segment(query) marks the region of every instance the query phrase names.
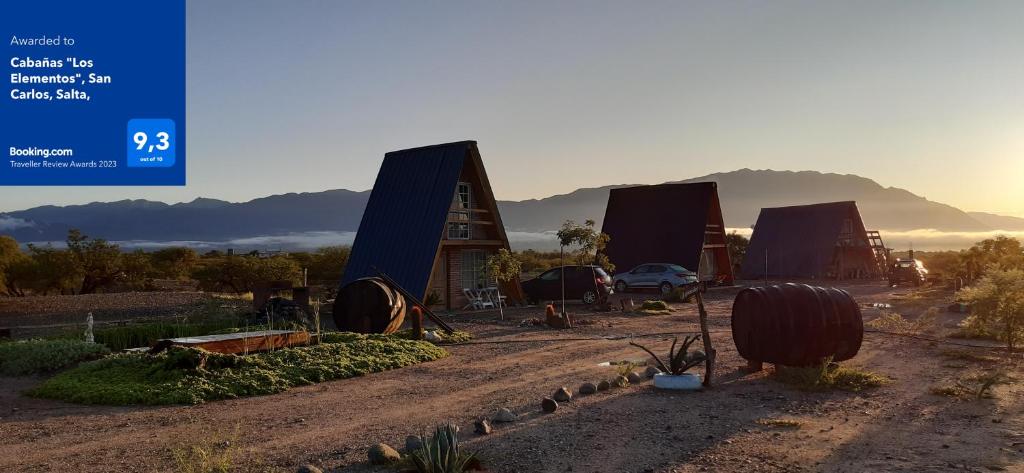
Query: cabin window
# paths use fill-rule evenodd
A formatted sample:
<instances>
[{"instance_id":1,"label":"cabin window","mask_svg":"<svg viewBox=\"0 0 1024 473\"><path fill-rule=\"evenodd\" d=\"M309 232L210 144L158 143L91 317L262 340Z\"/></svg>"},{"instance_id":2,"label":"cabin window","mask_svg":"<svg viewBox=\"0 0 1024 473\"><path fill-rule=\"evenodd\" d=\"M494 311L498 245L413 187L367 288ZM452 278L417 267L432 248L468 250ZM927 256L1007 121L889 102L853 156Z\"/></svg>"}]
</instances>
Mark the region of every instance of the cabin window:
<instances>
[{"instance_id":1,"label":"cabin window","mask_svg":"<svg viewBox=\"0 0 1024 473\"><path fill-rule=\"evenodd\" d=\"M469 210L471 207L471 187L469 183L463 182L459 182L453 199L452 209L449 213L448 220L448 231L447 235L448 239L459 240L467 240L471 239L471 214Z\"/></svg>"},{"instance_id":2,"label":"cabin window","mask_svg":"<svg viewBox=\"0 0 1024 473\"><path fill-rule=\"evenodd\" d=\"M471 199L471 185L466 182L458 182L456 193L454 197L453 208L456 209L470 209Z\"/></svg>"},{"instance_id":3,"label":"cabin window","mask_svg":"<svg viewBox=\"0 0 1024 473\"><path fill-rule=\"evenodd\" d=\"M468 212L450 212L448 220L448 239L457 240L468 240L471 238L470 223L470 216Z\"/></svg>"},{"instance_id":4,"label":"cabin window","mask_svg":"<svg viewBox=\"0 0 1024 473\"><path fill-rule=\"evenodd\" d=\"M461 276L463 288L474 289L482 288L489 286L485 276L486 254L484 251L476 250L466 250L461 252L462 258Z\"/></svg>"}]
</instances>

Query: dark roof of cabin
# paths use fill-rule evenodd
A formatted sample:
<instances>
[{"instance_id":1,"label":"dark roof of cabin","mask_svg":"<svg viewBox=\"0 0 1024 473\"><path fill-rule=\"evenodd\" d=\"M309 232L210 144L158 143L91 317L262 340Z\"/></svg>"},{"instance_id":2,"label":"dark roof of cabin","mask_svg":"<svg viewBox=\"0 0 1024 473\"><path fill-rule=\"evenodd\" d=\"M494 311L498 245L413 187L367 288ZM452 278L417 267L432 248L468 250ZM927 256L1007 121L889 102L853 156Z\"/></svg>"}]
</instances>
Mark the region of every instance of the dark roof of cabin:
<instances>
[{"instance_id":1,"label":"dark roof of cabin","mask_svg":"<svg viewBox=\"0 0 1024 473\"><path fill-rule=\"evenodd\" d=\"M604 252L616 267L615 272L627 271L640 264L655 262L668 262L681 265L692 271L697 271L702 250L712 201L717 195L717 184L713 182L664 184L611 189L602 230L611 237Z\"/></svg>"},{"instance_id":2,"label":"dark roof of cabin","mask_svg":"<svg viewBox=\"0 0 1024 473\"><path fill-rule=\"evenodd\" d=\"M342 287L359 278L377 276L373 266L386 273L411 294L422 297L425 293L458 181L465 162L471 152L478 153L475 140L457 142L389 152L385 156L364 212L341 283Z\"/></svg>"},{"instance_id":3,"label":"dark roof of cabin","mask_svg":"<svg viewBox=\"0 0 1024 473\"><path fill-rule=\"evenodd\" d=\"M768 254L768 275L775 277L818 277L823 275L826 267L831 263L844 219L853 219L853 229L855 233L865 234L865 228L855 201L837 202L761 209L742 266L742 272L745 278L762 278L765 272L765 250Z\"/></svg>"}]
</instances>

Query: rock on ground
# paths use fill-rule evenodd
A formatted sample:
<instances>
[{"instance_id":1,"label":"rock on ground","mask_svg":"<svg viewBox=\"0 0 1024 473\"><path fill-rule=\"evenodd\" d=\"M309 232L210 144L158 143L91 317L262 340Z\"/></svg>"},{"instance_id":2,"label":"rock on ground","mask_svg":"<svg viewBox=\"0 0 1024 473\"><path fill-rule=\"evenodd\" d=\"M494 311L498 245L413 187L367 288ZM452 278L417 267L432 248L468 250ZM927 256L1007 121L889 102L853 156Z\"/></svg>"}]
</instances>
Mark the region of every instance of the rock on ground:
<instances>
[{"instance_id":1,"label":"rock on ground","mask_svg":"<svg viewBox=\"0 0 1024 473\"><path fill-rule=\"evenodd\" d=\"M562 402L569 402L572 398L572 393L566 387L562 387L557 390L552 397L555 401Z\"/></svg>"},{"instance_id":2,"label":"rock on ground","mask_svg":"<svg viewBox=\"0 0 1024 473\"><path fill-rule=\"evenodd\" d=\"M627 380L632 384L638 384L646 379L639 373L634 371L627 374Z\"/></svg>"},{"instance_id":3,"label":"rock on ground","mask_svg":"<svg viewBox=\"0 0 1024 473\"><path fill-rule=\"evenodd\" d=\"M418 450L422 447L424 441L422 437L418 435L410 435L406 437L405 444L405 449L407 453L411 453Z\"/></svg>"},{"instance_id":4,"label":"rock on ground","mask_svg":"<svg viewBox=\"0 0 1024 473\"><path fill-rule=\"evenodd\" d=\"M368 452L368 459L371 465L385 465L393 463L400 460L401 456L398 451L386 444L382 443L378 443L370 448Z\"/></svg>"},{"instance_id":5,"label":"rock on ground","mask_svg":"<svg viewBox=\"0 0 1024 473\"><path fill-rule=\"evenodd\" d=\"M500 408L496 413L493 418L493 422L514 422L517 418L516 414L507 408Z\"/></svg>"},{"instance_id":6,"label":"rock on ground","mask_svg":"<svg viewBox=\"0 0 1024 473\"><path fill-rule=\"evenodd\" d=\"M558 402L551 398L544 398L542 402L542 408L544 412L551 413L555 411L558 407Z\"/></svg>"},{"instance_id":7,"label":"rock on ground","mask_svg":"<svg viewBox=\"0 0 1024 473\"><path fill-rule=\"evenodd\" d=\"M594 383L586 382L581 385L578 390L579 394L586 395L593 394L597 392L598 388Z\"/></svg>"},{"instance_id":8,"label":"rock on ground","mask_svg":"<svg viewBox=\"0 0 1024 473\"><path fill-rule=\"evenodd\" d=\"M654 366L648 366L645 371L645 375L649 378L653 378L654 376L655 375L661 373L660 369Z\"/></svg>"},{"instance_id":9,"label":"rock on ground","mask_svg":"<svg viewBox=\"0 0 1024 473\"><path fill-rule=\"evenodd\" d=\"M474 423L474 429L475 433L482 435L487 435L492 433L492 427L486 419L482 419L478 420Z\"/></svg>"}]
</instances>

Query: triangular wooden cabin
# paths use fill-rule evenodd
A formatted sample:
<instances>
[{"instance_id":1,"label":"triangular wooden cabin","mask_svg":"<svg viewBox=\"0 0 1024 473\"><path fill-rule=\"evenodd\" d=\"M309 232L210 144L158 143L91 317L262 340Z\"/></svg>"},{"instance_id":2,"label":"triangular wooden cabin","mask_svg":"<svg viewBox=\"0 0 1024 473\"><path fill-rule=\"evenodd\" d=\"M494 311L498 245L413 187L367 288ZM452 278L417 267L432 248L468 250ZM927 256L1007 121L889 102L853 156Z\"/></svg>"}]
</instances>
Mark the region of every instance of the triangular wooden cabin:
<instances>
[{"instance_id":1,"label":"triangular wooden cabin","mask_svg":"<svg viewBox=\"0 0 1024 473\"><path fill-rule=\"evenodd\" d=\"M664 263L677 264L692 271L699 271L702 280L733 284L733 272L725 237L725 230L716 182L701 182L640 186L614 189L610 191L602 231L611 237L604 252L616 267L616 272L623 272L643 263Z\"/></svg>"},{"instance_id":2,"label":"triangular wooden cabin","mask_svg":"<svg viewBox=\"0 0 1024 473\"><path fill-rule=\"evenodd\" d=\"M746 279L781 278L820 279L842 279L879 278L883 272L879 262L884 259L884 247L880 252L872 242L855 201L825 203L761 209L740 271Z\"/></svg>"},{"instance_id":3,"label":"triangular wooden cabin","mask_svg":"<svg viewBox=\"0 0 1024 473\"><path fill-rule=\"evenodd\" d=\"M500 249L510 247L476 142L463 141L390 152L386 154L363 215L342 280L342 286L360 278L377 276L374 267L386 273L409 292L425 301L431 299L448 309L462 309L468 302L463 290L493 286L495 282L484 277L485 260ZM501 286L503 294L514 300L523 299L519 280Z\"/></svg>"}]
</instances>

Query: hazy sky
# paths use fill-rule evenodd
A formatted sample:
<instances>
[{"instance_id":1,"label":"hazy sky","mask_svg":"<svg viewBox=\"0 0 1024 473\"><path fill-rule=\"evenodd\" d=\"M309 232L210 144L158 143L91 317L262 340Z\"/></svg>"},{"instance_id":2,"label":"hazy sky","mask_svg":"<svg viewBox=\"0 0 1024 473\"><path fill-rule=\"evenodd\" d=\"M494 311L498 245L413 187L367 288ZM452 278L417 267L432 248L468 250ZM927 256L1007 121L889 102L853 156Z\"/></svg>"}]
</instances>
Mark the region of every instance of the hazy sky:
<instances>
[{"instance_id":1,"label":"hazy sky","mask_svg":"<svg viewBox=\"0 0 1024 473\"><path fill-rule=\"evenodd\" d=\"M175 202L205 196L237 201L274 193L370 188L385 151L463 139L477 139L497 198L519 200L614 183L655 183L745 167L854 173L969 210L1024 214L1024 2L904 1L708 2L489 1L197 1L188 2L188 186L183 188L0 188L0 209L142 197Z\"/></svg>"}]
</instances>

